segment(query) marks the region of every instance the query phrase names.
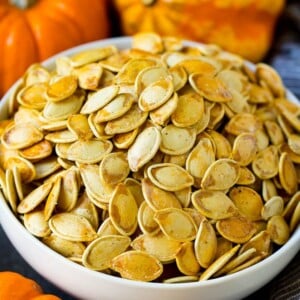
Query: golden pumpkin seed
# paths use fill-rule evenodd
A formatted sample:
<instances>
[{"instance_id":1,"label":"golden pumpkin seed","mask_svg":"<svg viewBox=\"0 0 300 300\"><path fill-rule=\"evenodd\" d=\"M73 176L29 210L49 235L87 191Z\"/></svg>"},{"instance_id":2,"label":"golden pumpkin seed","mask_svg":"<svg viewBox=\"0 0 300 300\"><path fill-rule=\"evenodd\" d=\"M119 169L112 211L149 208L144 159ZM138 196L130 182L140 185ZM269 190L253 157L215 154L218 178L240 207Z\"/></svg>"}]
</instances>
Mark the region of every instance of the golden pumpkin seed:
<instances>
[{"instance_id":1,"label":"golden pumpkin seed","mask_svg":"<svg viewBox=\"0 0 300 300\"><path fill-rule=\"evenodd\" d=\"M119 183L126 179L130 171L127 159L126 154L122 152L114 152L108 154L104 156L99 166L100 177L102 181L104 184L114 186Z\"/></svg>"},{"instance_id":2,"label":"golden pumpkin seed","mask_svg":"<svg viewBox=\"0 0 300 300\"><path fill-rule=\"evenodd\" d=\"M194 90L206 99L215 102L227 102L231 100L232 100L232 95L228 88L225 85L221 80L215 77L210 77L206 75L204 75L200 73L194 73L189 76L189 81Z\"/></svg>"},{"instance_id":3,"label":"golden pumpkin seed","mask_svg":"<svg viewBox=\"0 0 300 300\"><path fill-rule=\"evenodd\" d=\"M17 207L17 212L21 214L29 213L30 212L34 209L43 201L44 201L49 194L52 188L53 184L51 183L44 183L30 193L21 201Z\"/></svg>"},{"instance_id":4,"label":"golden pumpkin seed","mask_svg":"<svg viewBox=\"0 0 300 300\"><path fill-rule=\"evenodd\" d=\"M49 226L52 232L59 237L71 241L84 242L88 242L92 241L97 238L97 234L88 220L82 216L71 213L64 212L56 214L50 218L49 222Z\"/></svg>"},{"instance_id":5,"label":"golden pumpkin seed","mask_svg":"<svg viewBox=\"0 0 300 300\"><path fill-rule=\"evenodd\" d=\"M109 141L105 141L94 139L86 141L81 140L74 142L76 143L71 144L67 151L67 159L81 163L86 164L93 164L101 161L105 155L111 152L113 148L113 144Z\"/></svg>"},{"instance_id":6,"label":"golden pumpkin seed","mask_svg":"<svg viewBox=\"0 0 300 300\"><path fill-rule=\"evenodd\" d=\"M300 206L299 202L298 202L293 213L291 217L290 224L290 232L292 232L296 229L299 224L300 220Z\"/></svg>"},{"instance_id":7,"label":"golden pumpkin seed","mask_svg":"<svg viewBox=\"0 0 300 300\"><path fill-rule=\"evenodd\" d=\"M11 169L7 169L5 173L5 183L7 196L7 200L13 212L16 213L17 211L18 202L17 195L16 187L14 179L13 172Z\"/></svg>"},{"instance_id":8,"label":"golden pumpkin seed","mask_svg":"<svg viewBox=\"0 0 300 300\"><path fill-rule=\"evenodd\" d=\"M77 181L77 170L72 169L68 169L65 173L62 179L59 196L57 200L57 206L61 212L71 211L75 206L77 201L80 187Z\"/></svg>"},{"instance_id":9,"label":"golden pumpkin seed","mask_svg":"<svg viewBox=\"0 0 300 300\"><path fill-rule=\"evenodd\" d=\"M155 211L148 205L146 201L145 201L140 204L138 211L138 214L137 219L138 217L138 223L139 227L144 234L153 235L155 235L160 229L158 224L154 219L154 215Z\"/></svg>"},{"instance_id":10,"label":"golden pumpkin seed","mask_svg":"<svg viewBox=\"0 0 300 300\"><path fill-rule=\"evenodd\" d=\"M179 201L176 196L172 193L160 188L153 183L149 178L145 178L141 180L142 185L142 189L143 195L149 207L155 211L158 211L167 208L181 208L181 205Z\"/></svg>"},{"instance_id":11,"label":"golden pumpkin seed","mask_svg":"<svg viewBox=\"0 0 300 300\"><path fill-rule=\"evenodd\" d=\"M48 221L52 215L56 206L58 202L59 194L60 196L61 184L62 179L59 175L55 180L51 189L47 197L44 208L44 217L45 221Z\"/></svg>"},{"instance_id":12,"label":"golden pumpkin seed","mask_svg":"<svg viewBox=\"0 0 300 300\"><path fill-rule=\"evenodd\" d=\"M79 196L77 202L76 200L75 207L69 212L85 217L92 225L95 230L98 229L99 225L99 217L98 212L95 206L91 201L88 196L86 192L85 192L80 196Z\"/></svg>"},{"instance_id":13,"label":"golden pumpkin seed","mask_svg":"<svg viewBox=\"0 0 300 300\"><path fill-rule=\"evenodd\" d=\"M293 163L288 154L284 152L285 153L282 153L279 159L279 176L280 182L283 188L287 193L291 195L295 193L298 189L298 183L297 174Z\"/></svg>"},{"instance_id":14,"label":"golden pumpkin seed","mask_svg":"<svg viewBox=\"0 0 300 300\"><path fill-rule=\"evenodd\" d=\"M171 283L169 284L184 283L194 282L198 281L199 277L194 275L195 276L189 275L191 276L179 276L170 278L163 280L163 283Z\"/></svg>"},{"instance_id":15,"label":"golden pumpkin seed","mask_svg":"<svg viewBox=\"0 0 300 300\"><path fill-rule=\"evenodd\" d=\"M179 250L176 255L176 265L181 273L186 275L189 276L197 275L200 270L200 266L197 260L195 253L194 246L192 242L184 242L186 243L182 244Z\"/></svg>"},{"instance_id":16,"label":"golden pumpkin seed","mask_svg":"<svg viewBox=\"0 0 300 300\"><path fill-rule=\"evenodd\" d=\"M284 97L285 93L285 89L282 80L280 76L275 69L268 65L264 63L259 63L256 65L256 69L255 74L259 82L262 81L265 83L272 92L275 97Z\"/></svg>"},{"instance_id":17,"label":"golden pumpkin seed","mask_svg":"<svg viewBox=\"0 0 300 300\"><path fill-rule=\"evenodd\" d=\"M111 221L110 217L107 217L101 224L99 228L98 229L97 233L98 237L101 237L109 235L120 235L120 234L114 226L112 222Z\"/></svg>"},{"instance_id":18,"label":"golden pumpkin seed","mask_svg":"<svg viewBox=\"0 0 300 300\"><path fill-rule=\"evenodd\" d=\"M182 189L193 185L194 181L193 177L183 168L179 166L174 164L164 163L156 164L150 166L147 170L147 174L151 181L158 187L163 189L167 191L178 191Z\"/></svg>"},{"instance_id":19,"label":"golden pumpkin seed","mask_svg":"<svg viewBox=\"0 0 300 300\"><path fill-rule=\"evenodd\" d=\"M4 196L6 200L7 198L8 200L8 195L6 179L6 171L4 172L1 166L0 168L0 190ZM11 171L12 170L8 171L11 172Z\"/></svg>"},{"instance_id":20,"label":"golden pumpkin seed","mask_svg":"<svg viewBox=\"0 0 300 300\"><path fill-rule=\"evenodd\" d=\"M77 139L76 135L67 129L68 130L63 130L50 133L48 133L45 137L45 139L53 143L58 143L56 144L65 143L71 143L76 141Z\"/></svg>"},{"instance_id":21,"label":"golden pumpkin seed","mask_svg":"<svg viewBox=\"0 0 300 300\"><path fill-rule=\"evenodd\" d=\"M171 78L167 77L164 79L162 79L154 82L148 85L140 94L140 96L138 100L139 108L143 111L147 112L156 109L165 103L170 98L174 91L173 84Z\"/></svg>"},{"instance_id":22,"label":"golden pumpkin seed","mask_svg":"<svg viewBox=\"0 0 300 300\"><path fill-rule=\"evenodd\" d=\"M252 168L255 174L256 175L261 179L269 179L277 175L278 173L279 166L279 162L278 151L276 147L271 145L265 149L259 152L258 152L256 156L252 162Z\"/></svg>"},{"instance_id":23,"label":"golden pumpkin seed","mask_svg":"<svg viewBox=\"0 0 300 300\"><path fill-rule=\"evenodd\" d=\"M248 250L254 248L259 255L267 255L270 253L271 249L271 239L269 233L265 230L263 230L257 234L250 239L249 241L242 245L242 246L239 251L240 255Z\"/></svg>"},{"instance_id":24,"label":"golden pumpkin seed","mask_svg":"<svg viewBox=\"0 0 300 300\"><path fill-rule=\"evenodd\" d=\"M236 245L236 246L232 248L225 253L214 261L201 275L199 279L199 281L207 280L220 270L223 266L227 264L235 254L236 254L240 247L240 245Z\"/></svg>"},{"instance_id":25,"label":"golden pumpkin seed","mask_svg":"<svg viewBox=\"0 0 300 300\"><path fill-rule=\"evenodd\" d=\"M23 184L22 185L21 175L17 166L13 166L12 170L13 174L13 180L15 185L17 197L21 202L24 199Z\"/></svg>"},{"instance_id":26,"label":"golden pumpkin seed","mask_svg":"<svg viewBox=\"0 0 300 300\"><path fill-rule=\"evenodd\" d=\"M71 132L79 139L84 140L88 140L92 138L93 137L93 133L89 126L87 117L85 115L79 114L76 114L69 116L67 122L67 126L70 132Z\"/></svg>"},{"instance_id":27,"label":"golden pumpkin seed","mask_svg":"<svg viewBox=\"0 0 300 300\"><path fill-rule=\"evenodd\" d=\"M42 140L43 138L43 133L34 126L29 124L25 124L27 125L15 125L11 126L6 130L4 132L1 137L1 141L7 149L20 149L28 147Z\"/></svg>"},{"instance_id":28,"label":"golden pumpkin seed","mask_svg":"<svg viewBox=\"0 0 300 300\"><path fill-rule=\"evenodd\" d=\"M253 257L256 253L257 252L255 248L250 248L237 256L230 261L221 269L215 274L215 277L217 277L221 275L230 273L231 272L236 268L244 263Z\"/></svg>"},{"instance_id":29,"label":"golden pumpkin seed","mask_svg":"<svg viewBox=\"0 0 300 300\"><path fill-rule=\"evenodd\" d=\"M67 129L67 122L66 120L63 120L59 121L53 121L49 123L45 123L40 126L41 129L47 131L51 132L52 131L58 131L62 130Z\"/></svg>"},{"instance_id":30,"label":"golden pumpkin seed","mask_svg":"<svg viewBox=\"0 0 300 300\"><path fill-rule=\"evenodd\" d=\"M72 75L69 75L65 76L57 76L54 81L52 77L52 83L51 80L46 91L45 95L48 101L54 102L58 102L63 100L73 95L76 90L78 86L78 81L76 76Z\"/></svg>"},{"instance_id":31,"label":"golden pumpkin seed","mask_svg":"<svg viewBox=\"0 0 300 300\"><path fill-rule=\"evenodd\" d=\"M130 191L134 197L138 206L139 207L144 201L145 200L143 194L141 184L140 182L132 178L129 177L124 180L124 183L126 186Z\"/></svg>"},{"instance_id":32,"label":"golden pumpkin seed","mask_svg":"<svg viewBox=\"0 0 300 300\"><path fill-rule=\"evenodd\" d=\"M171 155L178 155L183 154L189 151L193 146L195 142L196 138L196 130L193 128L183 128L177 127L173 125L168 125L162 129L161 134L161 138L160 150L164 153Z\"/></svg>"},{"instance_id":33,"label":"golden pumpkin seed","mask_svg":"<svg viewBox=\"0 0 300 300\"><path fill-rule=\"evenodd\" d=\"M94 164L83 164L79 166L80 174L87 192L94 198L101 202L108 202L108 197L109 199L110 195L104 187L101 181L99 173L99 166Z\"/></svg>"},{"instance_id":34,"label":"golden pumpkin seed","mask_svg":"<svg viewBox=\"0 0 300 300\"><path fill-rule=\"evenodd\" d=\"M300 200L300 191L297 191L289 200L285 206L284 210L282 214L286 219L290 219L290 218L295 210L296 207Z\"/></svg>"},{"instance_id":35,"label":"golden pumpkin seed","mask_svg":"<svg viewBox=\"0 0 300 300\"><path fill-rule=\"evenodd\" d=\"M176 197L179 201L182 207L189 207L191 199L192 190L191 187L187 187L187 188L182 189L178 191L175 191L174 193Z\"/></svg>"},{"instance_id":36,"label":"golden pumpkin seed","mask_svg":"<svg viewBox=\"0 0 300 300\"><path fill-rule=\"evenodd\" d=\"M215 259L216 254L217 250L217 239L215 231L213 227L207 220L203 220L200 225L195 241L194 245L195 249L195 253L197 260L201 267L206 268L208 268L212 263Z\"/></svg>"},{"instance_id":37,"label":"golden pumpkin seed","mask_svg":"<svg viewBox=\"0 0 300 300\"><path fill-rule=\"evenodd\" d=\"M129 51L123 50L125 51L120 50L120 51L115 53L104 59L99 62L98 64L104 68L104 72L107 70L113 72L119 72L124 64L128 63L127 62L130 58L128 52Z\"/></svg>"},{"instance_id":38,"label":"golden pumpkin seed","mask_svg":"<svg viewBox=\"0 0 300 300\"><path fill-rule=\"evenodd\" d=\"M97 49L92 49L86 50L76 54L71 57L71 65L74 67L80 67L80 66L99 61L117 52L117 48L113 45L110 45L105 47Z\"/></svg>"},{"instance_id":39,"label":"golden pumpkin seed","mask_svg":"<svg viewBox=\"0 0 300 300\"><path fill-rule=\"evenodd\" d=\"M45 244L55 251L66 257L73 257L81 258L85 249L86 248L84 244L80 242L68 241L70 240L63 239L53 234L50 234L52 235L43 238L42 240L44 244Z\"/></svg>"},{"instance_id":40,"label":"golden pumpkin seed","mask_svg":"<svg viewBox=\"0 0 300 300\"><path fill-rule=\"evenodd\" d=\"M177 93L174 93L165 103L156 109L152 110L149 115L151 120L156 124L160 125L164 125L168 120L174 112L177 107L178 103L178 97Z\"/></svg>"},{"instance_id":41,"label":"golden pumpkin seed","mask_svg":"<svg viewBox=\"0 0 300 300\"><path fill-rule=\"evenodd\" d=\"M59 121L67 119L70 115L78 113L80 110L83 102L85 98L85 92L82 90L77 90L74 94L67 98L59 102L54 102L48 101L44 108L42 112L43 117L47 120L52 122L53 121Z\"/></svg>"},{"instance_id":42,"label":"golden pumpkin seed","mask_svg":"<svg viewBox=\"0 0 300 300\"><path fill-rule=\"evenodd\" d=\"M233 248L233 243L230 241L226 239L221 236L218 236L217 239L217 251L215 256L215 260L216 259L220 257L228 251Z\"/></svg>"},{"instance_id":43,"label":"golden pumpkin seed","mask_svg":"<svg viewBox=\"0 0 300 300\"><path fill-rule=\"evenodd\" d=\"M132 95L128 93L123 93L118 95L101 109L96 113L95 120L96 123L105 122L115 119L122 116L123 115L130 109L134 101L134 99Z\"/></svg>"},{"instance_id":44,"label":"golden pumpkin seed","mask_svg":"<svg viewBox=\"0 0 300 300\"><path fill-rule=\"evenodd\" d=\"M238 185L250 185L255 183L256 179L256 178L252 171L246 167L240 167L239 173L239 177L237 182L235 183Z\"/></svg>"},{"instance_id":45,"label":"golden pumpkin seed","mask_svg":"<svg viewBox=\"0 0 300 300\"><path fill-rule=\"evenodd\" d=\"M253 160L255 157L257 150L257 144L255 135L250 133L243 133L239 135L238 135L235 140L233 145L232 154L232 159L233 159L238 162L241 166L246 166L250 164Z\"/></svg>"},{"instance_id":46,"label":"golden pumpkin seed","mask_svg":"<svg viewBox=\"0 0 300 300\"><path fill-rule=\"evenodd\" d=\"M47 101L45 97L45 94L48 88L48 84L44 82L40 82L42 83L36 83L25 87L20 90L17 95L17 99L18 103L25 107L25 108L41 110L45 107Z\"/></svg>"},{"instance_id":47,"label":"golden pumpkin seed","mask_svg":"<svg viewBox=\"0 0 300 300\"><path fill-rule=\"evenodd\" d=\"M279 245L283 245L289 238L290 234L290 230L288 225L283 217L278 215L276 215L271 217L268 221L267 226L267 231L270 235L271 239L275 244Z\"/></svg>"},{"instance_id":48,"label":"golden pumpkin seed","mask_svg":"<svg viewBox=\"0 0 300 300\"><path fill-rule=\"evenodd\" d=\"M101 76L102 76L103 70L102 66L100 64L96 63L92 63L83 66L75 70L75 74L77 75L78 79L78 84L82 89L91 90L95 90L98 88Z\"/></svg>"},{"instance_id":49,"label":"golden pumpkin seed","mask_svg":"<svg viewBox=\"0 0 300 300\"><path fill-rule=\"evenodd\" d=\"M280 146L279 151L280 149L280 153L282 153L286 152L291 160L296 164L299 164L300 162L300 155L299 155L292 151L288 145L289 144L284 143Z\"/></svg>"},{"instance_id":50,"label":"golden pumpkin seed","mask_svg":"<svg viewBox=\"0 0 300 300\"><path fill-rule=\"evenodd\" d=\"M122 83L130 84L134 84L137 76L140 72L141 71L146 68L149 67L157 65L157 63L155 60L148 58L132 58L125 64L114 78L115 83L119 84Z\"/></svg>"},{"instance_id":51,"label":"golden pumpkin seed","mask_svg":"<svg viewBox=\"0 0 300 300\"><path fill-rule=\"evenodd\" d=\"M271 179L267 179L262 181L262 196L264 200L266 202L274 196L275 196L279 193L277 193L277 189L275 185Z\"/></svg>"},{"instance_id":52,"label":"golden pumpkin seed","mask_svg":"<svg viewBox=\"0 0 300 300\"><path fill-rule=\"evenodd\" d=\"M159 53L163 51L163 42L161 36L155 33L149 32L141 32L139 33L134 35L132 43L132 48L134 49L138 49L146 51L152 53Z\"/></svg>"},{"instance_id":53,"label":"golden pumpkin seed","mask_svg":"<svg viewBox=\"0 0 300 300\"><path fill-rule=\"evenodd\" d=\"M134 142L129 148L127 157L130 170L136 172L153 158L157 152L160 146L161 142L161 133L156 127L152 126L147 128L146 128L141 132L139 133Z\"/></svg>"},{"instance_id":54,"label":"golden pumpkin seed","mask_svg":"<svg viewBox=\"0 0 300 300\"><path fill-rule=\"evenodd\" d=\"M247 187L242 186L238 186L232 188L229 193L229 196L232 201L242 215L248 219L252 221L256 221L261 220L261 212L263 208L263 202L261 196L254 189Z\"/></svg>"},{"instance_id":55,"label":"golden pumpkin seed","mask_svg":"<svg viewBox=\"0 0 300 300\"><path fill-rule=\"evenodd\" d=\"M176 65L184 68L188 75L194 74L194 73L205 76L213 76L217 73L218 69L218 64L214 62L216 61L214 60L208 60L210 59L202 56L198 56L197 59L186 59L182 61L177 64Z\"/></svg>"},{"instance_id":56,"label":"golden pumpkin seed","mask_svg":"<svg viewBox=\"0 0 300 300\"><path fill-rule=\"evenodd\" d=\"M131 250L132 251L127 251L119 255L112 260L111 267L116 272L120 273L121 277L132 280L145 281L151 281L157 279L161 275L163 271L163 267L159 260L153 256L145 252L141 251Z\"/></svg>"},{"instance_id":57,"label":"golden pumpkin seed","mask_svg":"<svg viewBox=\"0 0 300 300\"><path fill-rule=\"evenodd\" d=\"M264 122L265 127L271 142L272 142L273 145L280 145L285 141L283 133L280 127L276 121L268 120Z\"/></svg>"},{"instance_id":58,"label":"golden pumpkin seed","mask_svg":"<svg viewBox=\"0 0 300 300\"><path fill-rule=\"evenodd\" d=\"M24 215L24 225L27 230L32 234L35 236L39 237L43 237L48 236L51 232L50 227L49 229L48 223L45 219L44 215L43 210L37 210L32 212L26 213Z\"/></svg>"},{"instance_id":59,"label":"golden pumpkin seed","mask_svg":"<svg viewBox=\"0 0 300 300\"><path fill-rule=\"evenodd\" d=\"M196 223L195 225L193 219L189 214L182 210L177 208L166 208L155 212L154 218L159 225L164 234L169 238L175 240L184 242L194 240L196 235L197 231Z\"/></svg>"},{"instance_id":60,"label":"golden pumpkin seed","mask_svg":"<svg viewBox=\"0 0 300 300\"><path fill-rule=\"evenodd\" d=\"M220 220L217 221L216 226L217 230L221 236L235 243L244 243L248 241L256 232L256 230L254 224L246 218L237 216L238 217L231 217L226 219Z\"/></svg>"},{"instance_id":61,"label":"golden pumpkin seed","mask_svg":"<svg viewBox=\"0 0 300 300\"><path fill-rule=\"evenodd\" d=\"M100 89L93 93L89 95L80 112L83 114L89 114L94 112L100 109L110 102L117 94L119 90L119 86L115 85L111 85Z\"/></svg>"},{"instance_id":62,"label":"golden pumpkin seed","mask_svg":"<svg viewBox=\"0 0 300 300\"><path fill-rule=\"evenodd\" d=\"M255 115L248 113L239 113L230 119L225 128L227 132L232 134L234 135L238 135L244 133L254 133L258 130L262 128L262 123Z\"/></svg>"},{"instance_id":63,"label":"golden pumpkin seed","mask_svg":"<svg viewBox=\"0 0 300 300\"><path fill-rule=\"evenodd\" d=\"M299 135L295 134L290 134L288 137L288 144L291 150L295 153L299 155L300 155L300 139Z\"/></svg>"},{"instance_id":64,"label":"golden pumpkin seed","mask_svg":"<svg viewBox=\"0 0 300 300\"><path fill-rule=\"evenodd\" d=\"M193 205L202 215L206 217L214 220L218 220L228 218L237 215L238 211L235 205L228 196L224 193L219 191L198 190L193 192L191 197Z\"/></svg>"},{"instance_id":65,"label":"golden pumpkin seed","mask_svg":"<svg viewBox=\"0 0 300 300\"><path fill-rule=\"evenodd\" d=\"M211 164L206 171L204 175L200 186L204 189L215 190L225 190L233 186L237 181L239 177L239 166L234 160L228 159L219 159Z\"/></svg>"},{"instance_id":66,"label":"golden pumpkin seed","mask_svg":"<svg viewBox=\"0 0 300 300\"><path fill-rule=\"evenodd\" d=\"M83 254L83 265L90 269L99 271L104 270L110 267L112 259L125 251L129 246L131 241L129 237L117 235L106 235L108 236L103 236L96 239L89 244L85 250Z\"/></svg>"},{"instance_id":67,"label":"golden pumpkin seed","mask_svg":"<svg viewBox=\"0 0 300 300\"><path fill-rule=\"evenodd\" d=\"M278 196L274 196L268 200L264 205L261 212L262 217L264 220L268 220L269 219L273 216L278 215L282 215L284 210L284 201L282 197Z\"/></svg>"},{"instance_id":68,"label":"golden pumpkin seed","mask_svg":"<svg viewBox=\"0 0 300 300\"><path fill-rule=\"evenodd\" d=\"M123 235L130 235L134 233L137 227L137 218L138 208L135 200L133 196L130 191L124 183L119 183L116 187L111 197L109 204L109 215L113 224L119 232Z\"/></svg>"},{"instance_id":69,"label":"golden pumpkin seed","mask_svg":"<svg viewBox=\"0 0 300 300\"><path fill-rule=\"evenodd\" d=\"M218 132L214 130L208 130L209 137L210 137L212 141L215 146L215 155L217 159L224 158L229 158L231 154L232 150L232 147L230 143L227 138Z\"/></svg>"},{"instance_id":70,"label":"golden pumpkin seed","mask_svg":"<svg viewBox=\"0 0 300 300\"><path fill-rule=\"evenodd\" d=\"M188 94L180 95L178 99L177 107L171 117L172 122L175 126L182 127L188 127L194 125L200 121L203 117L204 111L204 102L203 98L199 95L195 93L192 93Z\"/></svg>"},{"instance_id":71,"label":"golden pumpkin seed","mask_svg":"<svg viewBox=\"0 0 300 300\"><path fill-rule=\"evenodd\" d=\"M24 76L25 85L28 86L30 86L37 83L48 82L50 79L50 74L48 70L39 64L32 64L27 70Z\"/></svg>"},{"instance_id":72,"label":"golden pumpkin seed","mask_svg":"<svg viewBox=\"0 0 300 300\"><path fill-rule=\"evenodd\" d=\"M130 132L131 131L137 128L143 124L146 120L148 116L148 113L141 110L139 108L137 104L133 104L131 107L125 114L118 118L114 120L108 121L105 127L105 132L106 134L111 135Z\"/></svg>"},{"instance_id":73,"label":"golden pumpkin seed","mask_svg":"<svg viewBox=\"0 0 300 300\"><path fill-rule=\"evenodd\" d=\"M97 114L93 113L88 116L88 123L90 128L95 136L96 137L100 139L105 140L112 138L112 136L105 133L105 127L106 123L96 123L95 120L96 115Z\"/></svg>"},{"instance_id":74,"label":"golden pumpkin seed","mask_svg":"<svg viewBox=\"0 0 300 300\"><path fill-rule=\"evenodd\" d=\"M175 260L175 256L176 256L181 246L181 242L166 237L163 233L160 232L154 235L150 235L146 234L140 235L132 241L131 246L134 250L144 251L153 256L157 258L160 262L165 263L169 263Z\"/></svg>"},{"instance_id":75,"label":"golden pumpkin seed","mask_svg":"<svg viewBox=\"0 0 300 300\"><path fill-rule=\"evenodd\" d=\"M242 264L228 272L228 274L232 274L247 268L257 263L262 260L265 256L261 255L259 255L254 257Z\"/></svg>"},{"instance_id":76,"label":"golden pumpkin seed","mask_svg":"<svg viewBox=\"0 0 300 300\"><path fill-rule=\"evenodd\" d=\"M135 91L139 94L149 85L153 84L155 82L163 79L164 78L168 77L169 73L167 69L165 67L161 66L154 66L143 69L139 72L136 78L135 83Z\"/></svg>"},{"instance_id":77,"label":"golden pumpkin seed","mask_svg":"<svg viewBox=\"0 0 300 300\"><path fill-rule=\"evenodd\" d=\"M178 91L187 83L188 77L184 67L181 66L177 64L178 65L172 66L174 67L169 68L169 73L171 74L173 83L174 91Z\"/></svg>"},{"instance_id":78,"label":"golden pumpkin seed","mask_svg":"<svg viewBox=\"0 0 300 300\"><path fill-rule=\"evenodd\" d=\"M19 152L22 157L30 161L34 162L38 160L46 158L50 156L52 152L53 148L52 144L48 141L44 139L44 140L41 141L31 146L21 150Z\"/></svg>"},{"instance_id":79,"label":"golden pumpkin seed","mask_svg":"<svg viewBox=\"0 0 300 300\"><path fill-rule=\"evenodd\" d=\"M215 161L215 154L212 142L209 138L204 137L199 140L199 142L193 148L189 154L186 160L186 168L189 173L194 177L194 184L196 187L200 187L201 182L204 175L209 166Z\"/></svg>"}]
</instances>

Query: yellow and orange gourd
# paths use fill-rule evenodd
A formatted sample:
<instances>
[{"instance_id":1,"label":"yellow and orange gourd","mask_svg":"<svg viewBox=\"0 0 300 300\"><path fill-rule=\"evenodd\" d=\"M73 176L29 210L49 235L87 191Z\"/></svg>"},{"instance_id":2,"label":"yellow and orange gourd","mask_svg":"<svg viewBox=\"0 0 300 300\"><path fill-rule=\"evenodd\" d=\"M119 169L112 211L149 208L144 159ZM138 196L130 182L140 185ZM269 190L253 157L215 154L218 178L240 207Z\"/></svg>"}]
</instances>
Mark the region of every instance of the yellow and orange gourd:
<instances>
[{"instance_id":1,"label":"yellow and orange gourd","mask_svg":"<svg viewBox=\"0 0 300 300\"><path fill-rule=\"evenodd\" d=\"M153 31L165 36L174 36L206 43L214 43L229 51L240 55L254 62L262 60L270 48L277 19L280 15L285 5L285 0L114 0L115 7L120 18L123 34L130 35L140 32Z\"/></svg>"},{"instance_id":2,"label":"yellow and orange gourd","mask_svg":"<svg viewBox=\"0 0 300 300\"><path fill-rule=\"evenodd\" d=\"M0 274L0 299L3 300L58 300L62 300L60 298L54 295L48 294L44 294L41 287L35 281L24 276L16 272L8 271L2 271Z\"/></svg>"}]
</instances>

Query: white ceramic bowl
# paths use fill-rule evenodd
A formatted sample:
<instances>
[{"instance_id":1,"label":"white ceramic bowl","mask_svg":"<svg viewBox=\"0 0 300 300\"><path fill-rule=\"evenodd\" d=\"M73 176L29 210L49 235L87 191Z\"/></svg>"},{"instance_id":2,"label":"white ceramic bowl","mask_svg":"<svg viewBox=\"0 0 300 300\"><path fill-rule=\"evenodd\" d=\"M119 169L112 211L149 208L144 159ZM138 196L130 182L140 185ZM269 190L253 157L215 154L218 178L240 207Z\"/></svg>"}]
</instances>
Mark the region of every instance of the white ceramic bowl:
<instances>
[{"instance_id":1,"label":"white ceramic bowl","mask_svg":"<svg viewBox=\"0 0 300 300\"><path fill-rule=\"evenodd\" d=\"M172 300L231 300L244 298L262 287L274 278L292 259L300 249L300 226L294 233L286 244L273 254L257 264L237 273L219 278L201 282L176 284L146 283L127 280L90 270L66 259L49 248L29 233L13 214L0 192L0 221L5 232L16 249L33 268L48 280L66 292L80 299L123 300L151 300L155 299ZM45 61L44 66L53 68L55 60L58 55L70 55L83 50L113 44L121 49L131 47L131 38L123 37L93 42L79 46L63 52ZM7 114L8 99L11 89L3 98L0 103L0 119L6 118ZM289 92L287 97L292 101L296 101L295 97ZM196 44L191 41L186 44Z\"/></svg>"}]
</instances>

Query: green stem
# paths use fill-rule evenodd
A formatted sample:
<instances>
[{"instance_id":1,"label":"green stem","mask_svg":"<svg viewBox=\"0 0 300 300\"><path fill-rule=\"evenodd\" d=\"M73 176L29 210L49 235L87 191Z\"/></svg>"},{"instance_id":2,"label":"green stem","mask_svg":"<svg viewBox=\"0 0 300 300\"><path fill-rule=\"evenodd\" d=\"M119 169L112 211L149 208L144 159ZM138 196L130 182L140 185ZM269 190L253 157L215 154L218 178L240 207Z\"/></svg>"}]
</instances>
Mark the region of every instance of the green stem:
<instances>
[{"instance_id":1,"label":"green stem","mask_svg":"<svg viewBox=\"0 0 300 300\"><path fill-rule=\"evenodd\" d=\"M19 8L19 9L23 9L23 10L28 8L35 4L36 2L36 0L9 0L10 4Z\"/></svg>"}]
</instances>

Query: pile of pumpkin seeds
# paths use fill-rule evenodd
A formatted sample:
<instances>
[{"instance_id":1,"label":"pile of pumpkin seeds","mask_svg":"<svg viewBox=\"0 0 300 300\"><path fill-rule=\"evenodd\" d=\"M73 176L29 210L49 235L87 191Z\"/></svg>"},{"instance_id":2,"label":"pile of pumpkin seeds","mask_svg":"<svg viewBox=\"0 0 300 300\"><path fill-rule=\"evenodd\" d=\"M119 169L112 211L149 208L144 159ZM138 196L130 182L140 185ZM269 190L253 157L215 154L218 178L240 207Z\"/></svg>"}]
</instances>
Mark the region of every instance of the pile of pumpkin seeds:
<instances>
[{"instance_id":1,"label":"pile of pumpkin seeds","mask_svg":"<svg viewBox=\"0 0 300 300\"><path fill-rule=\"evenodd\" d=\"M160 36L150 33L134 35L131 49L118 50L114 45L83 51L70 57L58 56L54 70L49 70L39 64L31 65L9 98L9 119L0 122L0 183L2 191L12 210L32 235L66 258L93 270L133 280L174 283L207 280L242 270L266 258L287 241L299 223L300 210L298 185L300 181L300 107L286 99L287 92L278 73L268 65L260 63L253 68L240 57L223 51L214 45L187 45L177 38Z\"/></svg>"}]
</instances>

